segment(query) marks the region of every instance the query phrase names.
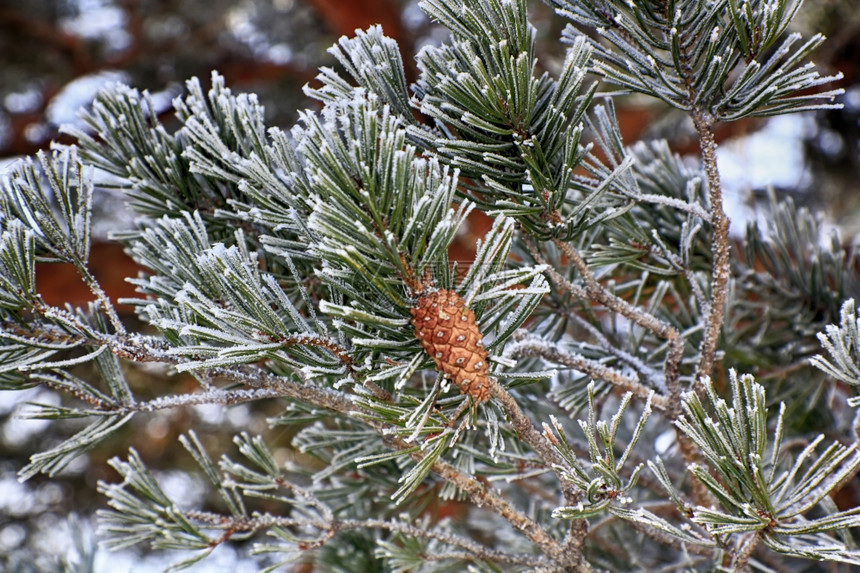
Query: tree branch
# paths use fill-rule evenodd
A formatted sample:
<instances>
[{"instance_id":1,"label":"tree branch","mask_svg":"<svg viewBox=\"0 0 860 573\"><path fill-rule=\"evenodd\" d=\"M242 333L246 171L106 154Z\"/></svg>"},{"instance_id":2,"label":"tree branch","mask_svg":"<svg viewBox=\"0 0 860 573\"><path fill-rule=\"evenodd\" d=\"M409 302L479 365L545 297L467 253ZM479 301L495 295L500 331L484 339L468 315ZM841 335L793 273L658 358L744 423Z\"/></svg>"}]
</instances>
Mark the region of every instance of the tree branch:
<instances>
[{"instance_id":1,"label":"tree branch","mask_svg":"<svg viewBox=\"0 0 860 573\"><path fill-rule=\"evenodd\" d=\"M321 387L307 380L301 382L269 373L255 366L231 368L214 368L207 371L215 377L265 391L255 395L261 398L286 397L299 400L353 417L357 414L359 409L350 395L340 391ZM546 554L559 563L578 568L582 556L566 555L560 544L542 527L515 508L506 500L473 477L467 476L446 462L438 461L431 466L433 471L469 495L476 506L488 508L503 517L543 549ZM509 393L494 381L493 393L508 413L516 430L538 453L550 467L562 465L562 460L537 431ZM107 344L117 355L143 362L160 361L177 364L182 362L181 358L165 353L163 349L149 347L145 338L127 337L123 340L114 335L105 335L104 340L94 341L81 337L82 342ZM143 411L198 402L208 394L192 395L187 398L169 401L157 400L137 406L134 411ZM226 399L251 398L240 391L225 394L223 390L214 390L207 395L211 398ZM415 445L400 438L385 441L400 450L413 449ZM390 434L391 426L366 418L366 423L383 434ZM410 454L417 461L423 459L425 454L420 451ZM579 493L572 489L565 496L575 500Z\"/></svg>"},{"instance_id":2,"label":"tree branch","mask_svg":"<svg viewBox=\"0 0 860 573\"><path fill-rule=\"evenodd\" d=\"M677 330L669 324L635 306L606 290L595 277L578 251L569 244L555 239L554 243L570 261L581 275L585 284L585 288L573 284L552 267L532 243L528 243L529 252L539 263L547 265L547 274L556 287L581 298L589 298L600 303L668 341L669 347L665 362L665 383L669 393L669 404L670 418L675 419L680 413L680 365L683 357L684 341Z\"/></svg>"},{"instance_id":3,"label":"tree branch","mask_svg":"<svg viewBox=\"0 0 860 573\"><path fill-rule=\"evenodd\" d=\"M447 532L422 528L406 523L374 519L361 520L357 519L320 519L283 517L267 513L255 515L249 518L238 518L210 512L196 511L189 511L184 514L191 520L197 523L227 530L231 534L222 536L216 543L226 542L233 534L241 532L257 532L273 527L295 528L310 527L320 530L319 543L303 547L307 549L321 546L338 532L356 530L380 529L419 538L432 539L456 547L464 549L467 553L458 553L436 554L433 558L437 560L453 559L470 560L481 559L501 563L534 567L550 567L552 562L540 556L524 554L513 554L490 549L478 544L467 538Z\"/></svg>"},{"instance_id":4,"label":"tree branch","mask_svg":"<svg viewBox=\"0 0 860 573\"><path fill-rule=\"evenodd\" d=\"M547 360L584 372L593 378L605 381L633 394L640 398L645 399L652 395L652 404L658 409L664 411L668 410L668 402L664 396L653 394L653 390L642 385L638 380L625 376L619 371L593 360L566 352L556 346L539 339L527 338L510 344L505 351L505 357L518 358L528 356L538 356Z\"/></svg>"},{"instance_id":5,"label":"tree branch","mask_svg":"<svg viewBox=\"0 0 860 573\"><path fill-rule=\"evenodd\" d=\"M713 264L711 288L711 302L704 336L700 349L700 359L696 372L696 383L710 374L713 369L716 351L723 323L729 281L731 273L729 232L730 222L724 211L721 183L716 158L716 145L710 121L702 110L694 108L692 112L692 118L697 133L708 183L712 226L713 230L711 245Z\"/></svg>"}]
</instances>

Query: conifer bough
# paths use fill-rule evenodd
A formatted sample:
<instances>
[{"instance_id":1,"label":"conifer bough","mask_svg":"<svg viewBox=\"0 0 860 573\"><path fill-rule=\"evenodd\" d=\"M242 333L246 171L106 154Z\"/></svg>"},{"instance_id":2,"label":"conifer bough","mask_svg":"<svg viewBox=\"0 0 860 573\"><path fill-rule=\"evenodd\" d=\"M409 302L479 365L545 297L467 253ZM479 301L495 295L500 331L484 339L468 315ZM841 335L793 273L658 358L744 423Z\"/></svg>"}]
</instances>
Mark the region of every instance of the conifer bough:
<instances>
[{"instance_id":1,"label":"conifer bough","mask_svg":"<svg viewBox=\"0 0 860 573\"><path fill-rule=\"evenodd\" d=\"M97 485L110 506L98 513L99 537L111 549L144 544L157 551L191 550L185 567L225 543L242 540L270 571L304 560L322 571L798 570L820 561L860 565L850 531L860 525L860 508L836 506L830 498L858 472L860 321L851 298L860 295L857 258L834 236L825 237L815 216L773 196L765 225L751 225L731 250L713 139L714 122L833 107L840 90L816 91L837 77L821 77L808 59L823 36L801 43L788 29L801 4L791 0L551 1L568 25L565 58L541 65L525 0L424 0L420 6L451 34L444 43L425 46L416 56L417 81L409 87L398 46L376 26L339 41L331 50L343 70L321 69L318 87L305 89L323 108L304 112L290 131L268 126L255 96L233 94L216 73L207 93L195 78L175 104L177 131L162 126L148 96L123 85L104 91L82 115L88 129L71 130L78 144L19 162L2 181L0 229L0 388L21 389L37 385L63 399L31 406L30 416L76 424L74 433L33 455L19 478L60 473L72 460L129 426L140 436L153 418L169 423L163 412L209 404L227 408L264 401L272 430L255 436L240 426L231 442L191 431L179 439L213 495L198 505L172 497L154 460L132 448L109 462L122 479ZM89 270L93 196L98 187L113 187L141 218L115 237L142 268L131 304L150 334L132 331ZM692 117L702 151L699 166L674 154L665 141L623 143L609 96L596 105L597 78L620 90L645 94ZM50 306L37 292L36 263L66 262L76 269L96 300L80 308ZM492 219L471 261L450 261L449 249L475 210ZM196 391L149 384L151 362L194 375ZM127 375L146 378L145 393Z\"/></svg>"}]
</instances>

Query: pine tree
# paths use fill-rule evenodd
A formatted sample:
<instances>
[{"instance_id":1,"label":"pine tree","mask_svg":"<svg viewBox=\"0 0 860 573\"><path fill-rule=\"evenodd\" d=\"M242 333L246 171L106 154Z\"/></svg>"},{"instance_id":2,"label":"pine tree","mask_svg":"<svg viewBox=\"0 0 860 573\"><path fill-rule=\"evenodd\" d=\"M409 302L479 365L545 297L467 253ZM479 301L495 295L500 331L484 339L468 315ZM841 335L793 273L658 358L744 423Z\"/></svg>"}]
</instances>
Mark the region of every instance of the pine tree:
<instances>
[{"instance_id":1,"label":"pine tree","mask_svg":"<svg viewBox=\"0 0 860 573\"><path fill-rule=\"evenodd\" d=\"M60 405L36 405L35 418L87 420L87 426L49 450L35 453L19 477L50 476L139 416L196 404L276 403L271 425L290 429L295 456L285 464L265 437L242 432L218 461L193 430L179 439L217 499L198 508L172 498L134 449L110 462L122 481L98 484L110 507L100 512L100 538L109 546L196 550L189 566L221 544L244 540L271 570L300 559L333 571L411 571L770 570L776 563L799 569L809 560L860 564L849 529L860 525L860 508L838 509L829 496L860 470L857 428L834 423L815 438L791 420L799 408L827 410L820 394L856 409L860 371L857 260L822 231L815 215L774 198L768 225L750 225L741 241L730 240L715 152L715 123L831 107L840 90L820 91L838 77L820 77L808 57L825 40L786 32L800 0L552 0L559 16L568 20L565 57L556 74L540 70L525 0L423 0L425 13L450 31L448 41L417 53L418 81L408 86L398 46L377 26L342 39L330 50L341 67L320 70L319 87L305 91L322 105L287 131L267 126L255 96L233 94L216 73L207 94L195 78L175 104L178 129L160 125L147 94L119 85L101 94L72 134L78 142L18 163L3 183L0 255L0 383L5 390L42 385L66 396ZM140 296L130 301L146 328L131 330L88 268L95 187L119 189L140 218L116 237L145 271L132 280ZM701 146L700 165L691 167L660 140L625 145L615 119L613 97L641 93L687 113ZM96 297L87 307L53 307L41 299L35 277L37 261L72 264ZM126 372L156 362L196 377L197 390L151 397L132 390ZM449 247L477 211L493 219L470 261L450 260ZM466 506L463 519L436 519L429 509L441 499Z\"/></svg>"}]
</instances>

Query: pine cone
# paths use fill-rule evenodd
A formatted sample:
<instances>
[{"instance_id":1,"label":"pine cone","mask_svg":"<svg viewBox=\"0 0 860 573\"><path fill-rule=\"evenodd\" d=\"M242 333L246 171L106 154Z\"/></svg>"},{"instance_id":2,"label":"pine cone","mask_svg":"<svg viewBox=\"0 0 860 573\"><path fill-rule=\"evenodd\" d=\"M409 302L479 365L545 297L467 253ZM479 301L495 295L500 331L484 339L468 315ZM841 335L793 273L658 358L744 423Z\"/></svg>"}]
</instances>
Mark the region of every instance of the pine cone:
<instances>
[{"instance_id":1,"label":"pine cone","mask_svg":"<svg viewBox=\"0 0 860 573\"><path fill-rule=\"evenodd\" d=\"M488 354L483 345L483 337L476 323L474 312L466 307L463 299L453 291L442 289L421 296L411 310L412 318L411 322L415 329L415 333L425 350L435 361L437 370L441 372L458 386L463 393L467 393L480 403L489 398L490 385L487 361Z\"/></svg>"}]
</instances>

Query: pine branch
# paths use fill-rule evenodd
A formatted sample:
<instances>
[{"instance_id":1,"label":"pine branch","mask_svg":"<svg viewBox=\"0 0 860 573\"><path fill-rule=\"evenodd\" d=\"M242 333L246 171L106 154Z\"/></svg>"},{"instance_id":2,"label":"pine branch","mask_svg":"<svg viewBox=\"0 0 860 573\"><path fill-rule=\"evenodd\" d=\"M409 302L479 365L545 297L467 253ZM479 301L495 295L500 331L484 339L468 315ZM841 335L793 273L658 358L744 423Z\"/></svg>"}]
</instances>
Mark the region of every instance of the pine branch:
<instances>
[{"instance_id":1,"label":"pine branch","mask_svg":"<svg viewBox=\"0 0 860 573\"><path fill-rule=\"evenodd\" d=\"M860 323L855 314L854 299L849 299L842 305L840 326L828 325L825 333L819 333L818 338L823 348L827 351L831 358L831 361L821 355L817 355L810 359L811 364L833 377L852 386L860 385Z\"/></svg>"},{"instance_id":2,"label":"pine branch","mask_svg":"<svg viewBox=\"0 0 860 573\"><path fill-rule=\"evenodd\" d=\"M590 39L596 55L592 70L610 82L627 89L647 94L680 109L724 120L757 115L762 116L811 109L828 109L841 90L829 90L808 95L802 93L840 79L841 75L821 77L812 64L802 64L824 39L819 33L792 53L792 46L801 37L796 34L783 35L801 3L793 0L738 2L734 0L719 0L704 8L697 0L687 0L668 5L647 6L618 0L599 0L577 3L566 0L554 0L550 3L581 29L568 28L565 33L570 42L582 36L584 29L592 28L605 43Z\"/></svg>"},{"instance_id":3,"label":"pine branch","mask_svg":"<svg viewBox=\"0 0 860 573\"><path fill-rule=\"evenodd\" d=\"M828 81L805 62L823 37L803 41L786 31L800 4L792 0L638 2L603 0L551 2L574 24L564 34L570 45L558 66L541 63L525 0L424 0L420 7L451 32L445 43L424 47L417 57L418 82L408 87L398 46L375 26L331 48L342 69L321 69L319 87L304 90L323 104L288 130L266 127L265 113L253 94L234 94L216 73L208 93L195 78L175 102L177 130L160 125L149 96L119 85L104 91L82 117L91 131L74 131L80 145L19 163L0 186L0 388L43 386L64 396L60 403L30 405L32 418L84 420L78 433L35 455L20 475L54 474L138 415L202 404L226 406L263 400L280 409L268 424L289 426L291 455L285 465L262 437L235 436L241 458L214 460L195 433L179 438L207 481L212 505L192 509L168 495L136 452L111 462L124 481L98 485L113 509L102 513L102 533L115 548L145 542L158 549L195 551L179 568L203 558L218 544L271 535L252 551L274 557L273 570L300 556L325 569L331 555L368 569L521 568L560 571L672 567L750 569L766 549L794 557L860 564L846 531L860 524L860 509L836 510L828 495L860 471L858 441L790 440L787 408L768 410L764 387L751 376L730 374L725 400L708 380L726 361L796 381L800 360L825 347L811 362L828 376L856 386L860 323L846 298L856 292L855 261L834 236L824 241L814 216L776 201L766 227L751 226L742 240L745 259L732 258L713 133L715 122L828 107L839 90L817 92ZM127 327L89 269L93 188L103 184L123 192L143 218L116 236L142 268L131 305L156 334L144 336ZM699 140L703 166L691 168L662 141L624 146L611 98L595 107L590 72L625 90L647 94L689 114ZM52 307L39 297L36 262L70 262L97 299L86 307ZM195 376L200 390L142 397L124 373L133 363L154 363ZM492 219L471 260L451 261L449 250L478 211ZM465 524L418 518L437 500L457 500L469 514ZM646 424L652 408L674 427L675 443L664 424ZM805 379L786 398L818 387ZM645 401L642 413L630 408L633 396Z\"/></svg>"},{"instance_id":4,"label":"pine branch","mask_svg":"<svg viewBox=\"0 0 860 573\"><path fill-rule=\"evenodd\" d=\"M700 358L696 373L697 380L701 380L710 375L714 365L716 349L723 325L729 281L731 276L729 230L730 222L724 211L721 185L716 156L716 147L710 122L697 108L693 112L693 120L699 139L705 171L707 176L710 203L712 231L712 242L711 246L713 265L710 302L706 330L700 349Z\"/></svg>"},{"instance_id":5,"label":"pine branch","mask_svg":"<svg viewBox=\"0 0 860 573\"><path fill-rule=\"evenodd\" d=\"M605 381L618 387L625 391L629 391L640 398L645 399L652 395L653 391L645 387L636 379L628 377L621 372L580 356L566 352L555 346L543 340L534 338L524 338L508 346L506 350L506 356L514 359L532 356L538 356L561 365L584 372L594 379ZM668 403L664 396L653 396L651 399L654 406L661 410L666 410Z\"/></svg>"},{"instance_id":6,"label":"pine branch","mask_svg":"<svg viewBox=\"0 0 860 573\"><path fill-rule=\"evenodd\" d=\"M705 526L713 535L757 533L764 544L791 555L810 557L815 554L822 558L830 551L838 552L827 557L853 563L860 563L860 554L827 535L832 530L858 522L858 508L812 519L805 518L801 515L816 506L847 476L855 473L860 462L856 443L849 447L834 443L800 473L823 436L813 441L785 472L777 473L781 460L781 445L785 407L781 406L769 463L765 463L767 440L767 412L764 388L747 375L740 378L731 371L732 407L717 396L710 381L705 388L714 412L713 419L693 391L685 394L685 414L676 424L698 446L711 470L695 464L689 468L719 502L719 507L696 507L692 513L692 520ZM818 540L822 548L819 554L800 539L808 534ZM745 545L742 541L734 556L736 564L744 559ZM797 534L797 542L787 540ZM796 549L787 549L796 542ZM711 471L720 477L717 481Z\"/></svg>"},{"instance_id":7,"label":"pine branch","mask_svg":"<svg viewBox=\"0 0 860 573\"><path fill-rule=\"evenodd\" d=\"M463 553L444 553L434 552L432 559L441 561L452 560L472 561L479 559L493 562L534 567L550 567L550 562L545 559L529 555L517 555L488 549L466 538L442 531L429 530L401 522L372 519L362 520L348 520L332 519L324 521L286 518L269 514L255 515L254 517L237 519L227 516L202 512L186 512L189 518L200 523L227 530L217 542L225 542L237 532L256 532L274 527L288 528L293 527L311 527L321 531L327 539L340 532L354 529L365 530L380 530L403 534L412 538L434 540L447 545L464 549ZM313 545L305 545L303 549L312 549ZM321 539L319 543L325 543L325 539Z\"/></svg>"},{"instance_id":8,"label":"pine branch","mask_svg":"<svg viewBox=\"0 0 860 573\"><path fill-rule=\"evenodd\" d=\"M469 495L475 504L494 511L510 521L516 528L521 530L536 543L544 548L550 557L563 563L568 561L563 552L541 527L517 511L505 500L473 478L468 477L440 459L431 464L430 469ZM352 401L343 394L297 383L285 378L268 375L260 371L249 371L243 372L232 369L214 369L213 374L234 382L241 382L253 388L263 388L277 392L282 396L298 399L348 415L356 411ZM515 418L517 429L528 437L535 434L529 442L539 448L545 442L511 399L506 398L507 392L499 388L495 395L500 398ZM424 454L402 439L396 438L390 441L391 445L399 449L412 451L411 457L420 463L424 458ZM370 423L384 435L388 429L383 425ZM551 460L559 461L548 449L544 455L549 455Z\"/></svg>"},{"instance_id":9,"label":"pine branch","mask_svg":"<svg viewBox=\"0 0 860 573\"><path fill-rule=\"evenodd\" d=\"M239 487L248 491L264 491L283 489L290 493L292 502L314 507L321 520L310 517L287 518L268 514L246 515L236 500L231 517L208 513L181 511L164 493L132 449L128 462L113 459L112 464L129 482L120 486L99 485L110 498L113 511L102 513L103 531L116 535L128 535L133 526L137 542L147 537L158 547L210 548L242 534L275 527L311 527L317 530L317 536L300 541L300 549L308 549L322 545L337 532L360 527L376 527L413 535L413 528L379 520L336 520L328 507L312 491L296 486L283 478L260 440L251 441L245 436L236 439L244 454L266 473L250 472L242 466L226 461L222 465L228 472L256 483L235 484L216 475L214 468L193 433L184 443L211 480L225 490L225 495ZM541 527L519 512L493 491L444 462L435 462L432 470L466 491L476 503L504 516L538 545L542 546L551 560L557 564L570 564L571 560ZM457 536L421 531L418 537L429 537L467 549L478 557L515 563L523 558L487 549ZM145 510L140 495L146 496L145 511L153 511L163 516L166 527L156 531L131 518ZM207 525L226 530L218 539L210 539L203 530ZM395 447L410 447L401 440L396 438L390 443ZM130 540L117 537L111 542L125 545ZM411 455L418 461L423 456L417 452ZM130 486L135 492L126 491Z\"/></svg>"}]
</instances>

